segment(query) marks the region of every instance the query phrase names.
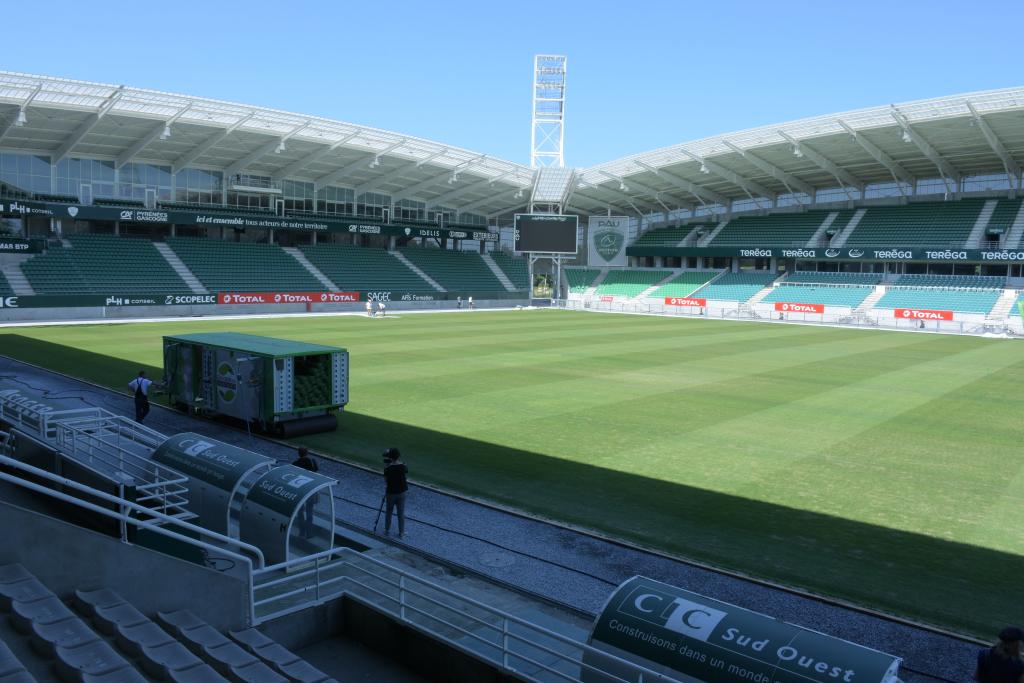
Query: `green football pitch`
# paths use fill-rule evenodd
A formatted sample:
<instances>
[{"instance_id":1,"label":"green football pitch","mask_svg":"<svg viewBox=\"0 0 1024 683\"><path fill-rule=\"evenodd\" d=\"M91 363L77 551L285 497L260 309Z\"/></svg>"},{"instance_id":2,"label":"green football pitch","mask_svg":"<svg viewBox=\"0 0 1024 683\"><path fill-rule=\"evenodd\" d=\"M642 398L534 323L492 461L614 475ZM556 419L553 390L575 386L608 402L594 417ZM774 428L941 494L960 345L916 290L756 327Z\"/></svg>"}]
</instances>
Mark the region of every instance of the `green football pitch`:
<instances>
[{"instance_id":1,"label":"green football pitch","mask_svg":"<svg viewBox=\"0 0 1024 683\"><path fill-rule=\"evenodd\" d=\"M351 401L337 432L300 439L318 451L375 467L387 445L403 449L414 479L698 561L986 638L1004 624L1024 622L1024 459L1020 456L1024 343L980 338L550 311L474 312L389 317L386 321L350 316L21 328L0 331L0 353L121 389L141 366L160 376L161 335L199 331L236 331L344 346L351 352Z\"/></svg>"}]
</instances>

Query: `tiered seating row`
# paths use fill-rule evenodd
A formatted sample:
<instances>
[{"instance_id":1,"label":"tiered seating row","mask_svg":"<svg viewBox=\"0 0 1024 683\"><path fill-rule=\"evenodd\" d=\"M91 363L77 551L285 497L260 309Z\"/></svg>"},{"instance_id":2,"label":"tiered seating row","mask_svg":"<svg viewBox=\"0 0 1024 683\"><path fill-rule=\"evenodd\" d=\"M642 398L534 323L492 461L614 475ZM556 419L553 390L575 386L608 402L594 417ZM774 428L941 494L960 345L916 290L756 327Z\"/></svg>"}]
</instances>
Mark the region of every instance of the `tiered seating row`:
<instances>
[{"instance_id":1,"label":"tiered seating row","mask_svg":"<svg viewBox=\"0 0 1024 683\"><path fill-rule=\"evenodd\" d=\"M811 283L834 284L865 285L873 285L881 282L883 275L879 273L851 273L829 272L795 271L787 275L784 282L789 283Z\"/></svg>"},{"instance_id":2,"label":"tiered seating row","mask_svg":"<svg viewBox=\"0 0 1024 683\"><path fill-rule=\"evenodd\" d=\"M407 248L399 250L402 254L448 291L473 293L478 292L505 292L505 288L483 260L478 253L424 248Z\"/></svg>"},{"instance_id":3,"label":"tiered seating row","mask_svg":"<svg viewBox=\"0 0 1024 683\"><path fill-rule=\"evenodd\" d=\"M604 280L596 289L596 294L602 296L615 296L632 298L638 295L653 285L669 276L672 271L629 270L611 270Z\"/></svg>"},{"instance_id":4,"label":"tiered seating row","mask_svg":"<svg viewBox=\"0 0 1024 683\"><path fill-rule=\"evenodd\" d=\"M965 199L953 202L918 203L901 206L869 208L846 241L845 246L876 246L881 245L904 246L961 246L969 236L984 204L984 199Z\"/></svg>"},{"instance_id":5,"label":"tiered seating row","mask_svg":"<svg viewBox=\"0 0 1024 683\"><path fill-rule=\"evenodd\" d=\"M1006 281L1004 277L992 276L975 276L931 275L901 275L892 284L900 286L957 288L994 289L1005 287Z\"/></svg>"},{"instance_id":6,"label":"tiered seating row","mask_svg":"<svg viewBox=\"0 0 1024 683\"><path fill-rule=\"evenodd\" d=\"M791 284L782 284L776 288L761 301L768 303L779 302L821 304L831 306L842 306L854 308L860 305L863 301L874 289L870 286L822 286Z\"/></svg>"},{"instance_id":7,"label":"tiered seating row","mask_svg":"<svg viewBox=\"0 0 1024 683\"><path fill-rule=\"evenodd\" d=\"M759 273L732 273L724 275L713 283L699 290L696 295L710 300L737 301L743 302L749 299L762 289L770 284L778 275L772 273L757 272Z\"/></svg>"},{"instance_id":8,"label":"tiered seating row","mask_svg":"<svg viewBox=\"0 0 1024 683\"><path fill-rule=\"evenodd\" d=\"M392 290L429 291L433 288L429 283L384 249L346 245L325 244L313 246L302 246L301 250L310 262L343 291L352 290Z\"/></svg>"},{"instance_id":9,"label":"tiered seating row","mask_svg":"<svg viewBox=\"0 0 1024 683\"><path fill-rule=\"evenodd\" d=\"M1021 199L1000 199L998 202L986 228L986 232L995 234L1002 233L1008 233L1020 209L1022 201Z\"/></svg>"},{"instance_id":10,"label":"tiered seating row","mask_svg":"<svg viewBox=\"0 0 1024 683\"><path fill-rule=\"evenodd\" d=\"M600 273L600 269L576 268L567 268L564 270L570 289L570 293L583 294L591 286Z\"/></svg>"},{"instance_id":11,"label":"tiered seating row","mask_svg":"<svg viewBox=\"0 0 1024 683\"><path fill-rule=\"evenodd\" d=\"M969 289L916 288L896 287L888 290L873 307L884 309L909 308L935 310L946 310L967 313L988 313L995 305L1001 294L1001 290Z\"/></svg>"},{"instance_id":12,"label":"tiered seating row","mask_svg":"<svg viewBox=\"0 0 1024 683\"><path fill-rule=\"evenodd\" d=\"M778 214L763 216L750 216L734 218L711 240L710 246L751 246L755 245L774 246L803 246L810 240L826 218L829 212L814 211L805 213Z\"/></svg>"},{"instance_id":13,"label":"tiered seating row","mask_svg":"<svg viewBox=\"0 0 1024 683\"><path fill-rule=\"evenodd\" d=\"M169 237L167 243L204 286L211 291L321 291L325 286L296 260L277 245L245 242L235 243L209 239Z\"/></svg>"},{"instance_id":14,"label":"tiered seating row","mask_svg":"<svg viewBox=\"0 0 1024 683\"><path fill-rule=\"evenodd\" d=\"M15 294L4 274L0 271L0 296L9 296Z\"/></svg>"},{"instance_id":15,"label":"tiered seating row","mask_svg":"<svg viewBox=\"0 0 1024 683\"><path fill-rule=\"evenodd\" d=\"M650 298L678 297L688 297L698 289L719 274L720 271L688 271L682 273L658 288L650 294Z\"/></svg>"},{"instance_id":16,"label":"tiered seating row","mask_svg":"<svg viewBox=\"0 0 1024 683\"><path fill-rule=\"evenodd\" d=\"M491 257L513 284L517 290L524 291L529 290L529 267L525 258L521 257L516 257L499 251L490 253Z\"/></svg>"},{"instance_id":17,"label":"tiered seating row","mask_svg":"<svg viewBox=\"0 0 1024 683\"><path fill-rule=\"evenodd\" d=\"M661 228L647 232L642 235L635 241L633 246L672 247L678 246L680 242L686 238L689 233L703 226L693 225L684 225L665 228Z\"/></svg>"}]
</instances>

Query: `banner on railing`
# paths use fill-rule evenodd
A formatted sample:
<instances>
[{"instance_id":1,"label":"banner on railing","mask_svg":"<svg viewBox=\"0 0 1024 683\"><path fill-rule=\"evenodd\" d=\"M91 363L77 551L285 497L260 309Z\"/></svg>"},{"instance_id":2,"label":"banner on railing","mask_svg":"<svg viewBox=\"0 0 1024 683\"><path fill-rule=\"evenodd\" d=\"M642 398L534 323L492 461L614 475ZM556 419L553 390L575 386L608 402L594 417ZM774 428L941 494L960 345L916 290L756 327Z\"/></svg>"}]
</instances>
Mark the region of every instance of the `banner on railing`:
<instances>
[{"instance_id":1,"label":"banner on railing","mask_svg":"<svg viewBox=\"0 0 1024 683\"><path fill-rule=\"evenodd\" d=\"M895 680L901 660L891 655L781 621L777 619L646 578L637 576L620 585L596 620L590 641L591 645L619 656L638 657L648 666L659 665L671 672L714 683L882 683ZM582 681L608 680L602 676L584 671ZM587 654L584 659L597 663L601 657Z\"/></svg>"},{"instance_id":2,"label":"banner on railing","mask_svg":"<svg viewBox=\"0 0 1024 683\"><path fill-rule=\"evenodd\" d=\"M226 305L277 304L347 303L360 301L360 292L219 292L217 296L217 303Z\"/></svg>"},{"instance_id":3,"label":"banner on railing","mask_svg":"<svg viewBox=\"0 0 1024 683\"><path fill-rule=\"evenodd\" d=\"M680 297L665 297L664 304L672 306L697 307L706 307L708 301L704 298Z\"/></svg>"},{"instance_id":4,"label":"banner on railing","mask_svg":"<svg viewBox=\"0 0 1024 683\"><path fill-rule=\"evenodd\" d=\"M953 311L943 310L897 308L895 311L895 317L905 319L918 320L927 321L925 320L951 321L955 318Z\"/></svg>"},{"instance_id":5,"label":"banner on railing","mask_svg":"<svg viewBox=\"0 0 1024 683\"><path fill-rule=\"evenodd\" d=\"M603 302L613 302L615 297L613 296L607 295L604 295L600 296L600 301Z\"/></svg>"},{"instance_id":6,"label":"banner on railing","mask_svg":"<svg viewBox=\"0 0 1024 683\"><path fill-rule=\"evenodd\" d=\"M780 312L807 313L812 313L823 314L825 311L825 306L821 304L807 303L774 302L774 310Z\"/></svg>"}]
</instances>

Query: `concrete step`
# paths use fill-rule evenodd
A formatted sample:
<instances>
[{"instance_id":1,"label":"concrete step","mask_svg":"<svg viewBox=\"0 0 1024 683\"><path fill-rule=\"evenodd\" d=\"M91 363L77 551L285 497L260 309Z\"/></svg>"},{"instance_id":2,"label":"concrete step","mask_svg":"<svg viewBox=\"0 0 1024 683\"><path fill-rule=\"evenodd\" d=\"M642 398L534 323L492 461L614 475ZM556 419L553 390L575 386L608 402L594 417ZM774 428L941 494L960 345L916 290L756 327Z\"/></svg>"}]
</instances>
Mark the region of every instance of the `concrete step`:
<instances>
[{"instance_id":1,"label":"concrete step","mask_svg":"<svg viewBox=\"0 0 1024 683\"><path fill-rule=\"evenodd\" d=\"M842 229L840 233L836 234L830 242L830 246L835 247L843 247L856 227L862 219L868 209L861 208L856 211L846 226Z\"/></svg>"},{"instance_id":2,"label":"concrete step","mask_svg":"<svg viewBox=\"0 0 1024 683\"><path fill-rule=\"evenodd\" d=\"M23 296L34 295L36 293L21 268L21 264L30 259L30 255L9 255L0 265L0 269L12 289L16 295Z\"/></svg>"},{"instance_id":3,"label":"concrete step","mask_svg":"<svg viewBox=\"0 0 1024 683\"><path fill-rule=\"evenodd\" d=\"M683 271L673 271L671 274L641 292L641 293L634 298L640 300L646 298L658 288L667 283L679 275Z\"/></svg>"},{"instance_id":4,"label":"concrete step","mask_svg":"<svg viewBox=\"0 0 1024 683\"><path fill-rule=\"evenodd\" d=\"M854 313L862 314L873 308L878 301L884 296L886 290L884 286L876 286L873 292L867 296L855 310Z\"/></svg>"},{"instance_id":5,"label":"concrete step","mask_svg":"<svg viewBox=\"0 0 1024 683\"><path fill-rule=\"evenodd\" d=\"M513 292L517 291L513 283L500 268L490 255L485 253L480 255L484 262L506 289L506 291Z\"/></svg>"},{"instance_id":6,"label":"concrete step","mask_svg":"<svg viewBox=\"0 0 1024 683\"><path fill-rule=\"evenodd\" d=\"M985 230L987 227L998 202L997 199L986 200L978 217L964 245L964 248L971 249L979 249L985 234Z\"/></svg>"},{"instance_id":7,"label":"concrete step","mask_svg":"<svg viewBox=\"0 0 1024 683\"><path fill-rule=\"evenodd\" d=\"M818 247L823 245L826 232L831 226L838 216L838 212L829 212L821 224L806 244L805 247L812 248Z\"/></svg>"},{"instance_id":8,"label":"concrete step","mask_svg":"<svg viewBox=\"0 0 1024 683\"><path fill-rule=\"evenodd\" d=\"M192 292L198 294L208 294L209 292L170 247L164 242L154 242L154 245L168 263L189 287Z\"/></svg>"},{"instance_id":9,"label":"concrete step","mask_svg":"<svg viewBox=\"0 0 1024 683\"><path fill-rule=\"evenodd\" d=\"M1024 236L1024 203L1023 201L1007 234L1004 244L1004 248L1014 250L1018 249Z\"/></svg>"},{"instance_id":10,"label":"concrete step","mask_svg":"<svg viewBox=\"0 0 1024 683\"><path fill-rule=\"evenodd\" d=\"M438 292L446 292L447 290L434 280L425 272L413 263L403 254L397 251L389 251L388 253L400 261L424 280Z\"/></svg>"},{"instance_id":11,"label":"concrete step","mask_svg":"<svg viewBox=\"0 0 1024 683\"><path fill-rule=\"evenodd\" d=\"M728 225L730 221L726 220L727 221L720 222L716 228L709 234L705 236L698 246L705 247L703 246L708 246L711 242L719 233L723 229Z\"/></svg>"},{"instance_id":12,"label":"concrete step","mask_svg":"<svg viewBox=\"0 0 1024 683\"><path fill-rule=\"evenodd\" d=\"M296 247L288 247L282 249L287 253L297 260L300 264L330 291L337 291L339 288L321 271Z\"/></svg>"}]
</instances>

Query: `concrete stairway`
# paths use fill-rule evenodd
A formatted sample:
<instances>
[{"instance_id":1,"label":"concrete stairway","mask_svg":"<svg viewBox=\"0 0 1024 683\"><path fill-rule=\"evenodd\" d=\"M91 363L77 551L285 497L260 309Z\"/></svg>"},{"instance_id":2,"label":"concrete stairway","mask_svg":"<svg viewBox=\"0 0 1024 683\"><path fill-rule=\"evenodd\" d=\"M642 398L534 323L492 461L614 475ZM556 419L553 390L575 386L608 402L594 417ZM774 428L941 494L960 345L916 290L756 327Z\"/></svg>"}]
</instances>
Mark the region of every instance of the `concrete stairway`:
<instances>
[{"instance_id":1,"label":"concrete stairway","mask_svg":"<svg viewBox=\"0 0 1024 683\"><path fill-rule=\"evenodd\" d=\"M819 227L805 245L805 247L814 248L822 245L824 236L838 216L838 212L829 212Z\"/></svg>"},{"instance_id":2,"label":"concrete stairway","mask_svg":"<svg viewBox=\"0 0 1024 683\"><path fill-rule=\"evenodd\" d=\"M648 297L658 288L667 283L679 275L681 271L673 271L672 273L643 291L634 298L637 299L643 299Z\"/></svg>"},{"instance_id":3,"label":"concrete stairway","mask_svg":"<svg viewBox=\"0 0 1024 683\"><path fill-rule=\"evenodd\" d=\"M854 311L855 313L862 314L873 308L878 301L884 296L886 290L884 286L876 286L871 294L868 295Z\"/></svg>"},{"instance_id":4,"label":"concrete stairway","mask_svg":"<svg viewBox=\"0 0 1024 683\"><path fill-rule=\"evenodd\" d=\"M517 290L512 282L493 259L490 255L485 253L480 255L482 259L495 276L501 283L505 287L506 291L513 292L517 291Z\"/></svg>"},{"instance_id":5,"label":"concrete stairway","mask_svg":"<svg viewBox=\"0 0 1024 683\"><path fill-rule=\"evenodd\" d=\"M710 233L703 238L698 245L702 247L708 246L712 240L716 237L718 233L728 225L730 221L726 220L727 221L720 222L716 228Z\"/></svg>"},{"instance_id":6,"label":"concrete stairway","mask_svg":"<svg viewBox=\"0 0 1024 683\"><path fill-rule=\"evenodd\" d=\"M1014 250L1019 248L1024 234L1024 203L1022 203L1014 220L1006 236L1003 246L1004 248Z\"/></svg>"},{"instance_id":7,"label":"concrete stairway","mask_svg":"<svg viewBox=\"0 0 1024 683\"><path fill-rule=\"evenodd\" d=\"M437 292L446 292L447 290L434 280L425 272L413 263L403 254L397 251L389 251L388 253L400 261L434 288Z\"/></svg>"},{"instance_id":8,"label":"concrete stairway","mask_svg":"<svg viewBox=\"0 0 1024 683\"><path fill-rule=\"evenodd\" d=\"M1015 316L1017 312L1014 305L1021 293L1016 290L1005 290L986 317L986 320L992 322L1002 322L1011 317Z\"/></svg>"},{"instance_id":9,"label":"concrete stairway","mask_svg":"<svg viewBox=\"0 0 1024 683\"><path fill-rule=\"evenodd\" d=\"M963 246L968 249L978 249L985 234L985 230L987 227L998 202L997 199L986 200L971 232L968 237Z\"/></svg>"},{"instance_id":10,"label":"concrete stairway","mask_svg":"<svg viewBox=\"0 0 1024 683\"><path fill-rule=\"evenodd\" d=\"M209 292L174 252L165 242L154 242L154 245L168 263L189 287L192 292L198 294L208 294Z\"/></svg>"},{"instance_id":11,"label":"concrete stairway","mask_svg":"<svg viewBox=\"0 0 1024 683\"><path fill-rule=\"evenodd\" d=\"M36 293L21 269L21 264L30 259L32 256L20 254L12 254L0 257L0 269L15 294L21 296L33 295Z\"/></svg>"},{"instance_id":12,"label":"concrete stairway","mask_svg":"<svg viewBox=\"0 0 1024 683\"><path fill-rule=\"evenodd\" d=\"M585 291L583 295L585 297L590 297L594 295L598 286L605 280L609 272L608 268L601 269L599 274L592 283Z\"/></svg>"},{"instance_id":13,"label":"concrete stairway","mask_svg":"<svg viewBox=\"0 0 1024 683\"><path fill-rule=\"evenodd\" d=\"M313 264L308 259L298 248L294 247L283 248L283 250L294 258L329 291L337 291L339 288L321 271Z\"/></svg>"},{"instance_id":14,"label":"concrete stairway","mask_svg":"<svg viewBox=\"0 0 1024 683\"><path fill-rule=\"evenodd\" d=\"M849 222L842 231L834 236L830 243L830 247L843 247L846 243L848 239L865 214L867 210L862 208L857 210L851 218Z\"/></svg>"}]
</instances>

